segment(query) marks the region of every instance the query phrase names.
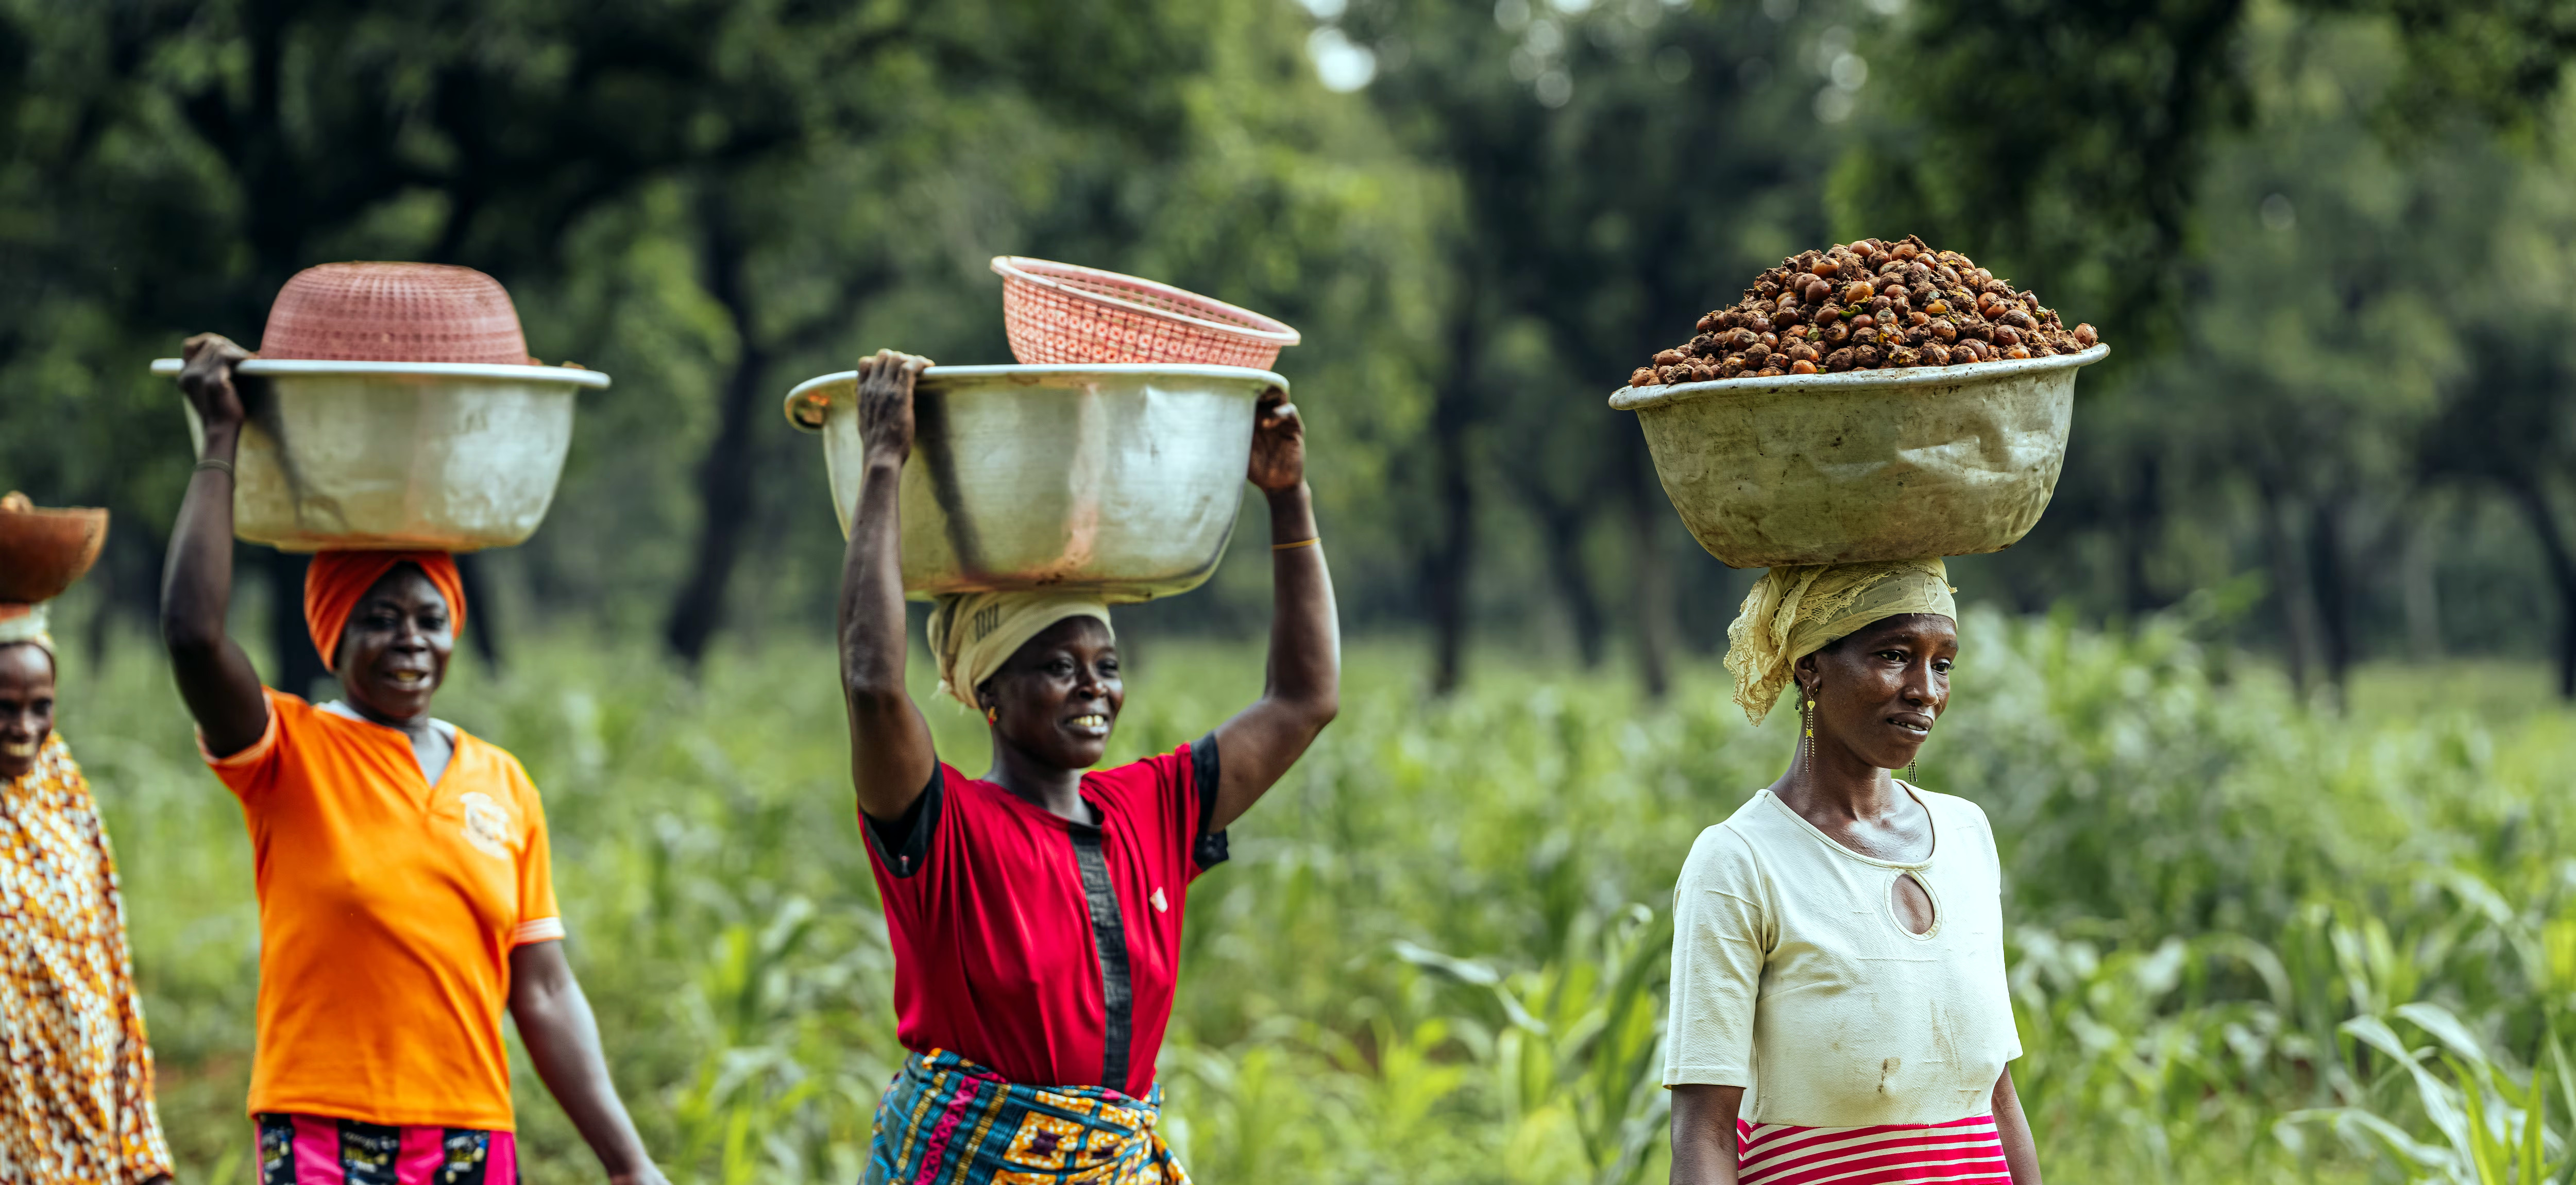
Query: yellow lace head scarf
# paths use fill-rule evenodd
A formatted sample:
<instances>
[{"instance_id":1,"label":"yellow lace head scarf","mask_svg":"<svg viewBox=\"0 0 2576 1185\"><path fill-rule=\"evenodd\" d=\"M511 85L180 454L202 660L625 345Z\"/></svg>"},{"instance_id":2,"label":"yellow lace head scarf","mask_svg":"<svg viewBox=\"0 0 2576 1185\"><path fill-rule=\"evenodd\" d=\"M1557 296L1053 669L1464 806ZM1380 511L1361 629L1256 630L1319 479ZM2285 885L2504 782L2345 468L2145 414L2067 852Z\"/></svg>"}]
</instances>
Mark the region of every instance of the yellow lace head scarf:
<instances>
[{"instance_id":1,"label":"yellow lace head scarf","mask_svg":"<svg viewBox=\"0 0 2576 1185\"><path fill-rule=\"evenodd\" d=\"M1056 623L1072 617L1092 617L1111 629L1108 605L1094 595L1053 592L984 592L937 597L927 623L927 639L941 679L937 690L980 712L975 690L1001 668L1019 648Z\"/></svg>"},{"instance_id":2,"label":"yellow lace head scarf","mask_svg":"<svg viewBox=\"0 0 2576 1185\"><path fill-rule=\"evenodd\" d=\"M1956 609L1942 559L1931 558L1905 561L1777 567L1768 570L1748 594L1728 631L1729 649L1725 664L1735 679L1734 700L1758 726L1791 682L1795 662L1874 622L1902 614L1927 613L1956 619Z\"/></svg>"}]
</instances>

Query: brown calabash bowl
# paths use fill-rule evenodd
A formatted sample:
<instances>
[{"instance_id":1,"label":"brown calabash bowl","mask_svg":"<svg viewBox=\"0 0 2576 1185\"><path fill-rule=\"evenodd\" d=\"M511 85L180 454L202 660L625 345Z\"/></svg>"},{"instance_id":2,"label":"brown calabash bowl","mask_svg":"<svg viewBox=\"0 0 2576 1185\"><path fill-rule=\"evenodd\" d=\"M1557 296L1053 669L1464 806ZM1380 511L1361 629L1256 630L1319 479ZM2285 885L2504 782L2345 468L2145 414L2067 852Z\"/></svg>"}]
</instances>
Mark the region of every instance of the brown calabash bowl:
<instances>
[{"instance_id":1,"label":"brown calabash bowl","mask_svg":"<svg viewBox=\"0 0 2576 1185\"><path fill-rule=\"evenodd\" d=\"M107 534L109 511L95 508L33 509L0 509L0 603L38 603L54 599L89 570L98 556Z\"/></svg>"}]
</instances>

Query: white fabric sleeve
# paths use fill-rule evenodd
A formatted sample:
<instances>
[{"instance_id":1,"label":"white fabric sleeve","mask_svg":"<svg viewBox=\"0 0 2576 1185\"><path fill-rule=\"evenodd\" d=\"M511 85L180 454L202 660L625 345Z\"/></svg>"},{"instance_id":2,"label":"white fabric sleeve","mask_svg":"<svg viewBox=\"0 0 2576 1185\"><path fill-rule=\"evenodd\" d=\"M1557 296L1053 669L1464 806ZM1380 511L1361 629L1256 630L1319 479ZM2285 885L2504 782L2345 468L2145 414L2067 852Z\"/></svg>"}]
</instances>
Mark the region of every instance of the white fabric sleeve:
<instances>
[{"instance_id":1,"label":"white fabric sleeve","mask_svg":"<svg viewBox=\"0 0 2576 1185\"><path fill-rule=\"evenodd\" d=\"M1773 944L1775 927L1759 868L1745 839L1721 824L1707 829L1696 840L1676 885L1664 1085L1728 1085L1752 1088L1755 1009L1765 957Z\"/></svg>"}]
</instances>

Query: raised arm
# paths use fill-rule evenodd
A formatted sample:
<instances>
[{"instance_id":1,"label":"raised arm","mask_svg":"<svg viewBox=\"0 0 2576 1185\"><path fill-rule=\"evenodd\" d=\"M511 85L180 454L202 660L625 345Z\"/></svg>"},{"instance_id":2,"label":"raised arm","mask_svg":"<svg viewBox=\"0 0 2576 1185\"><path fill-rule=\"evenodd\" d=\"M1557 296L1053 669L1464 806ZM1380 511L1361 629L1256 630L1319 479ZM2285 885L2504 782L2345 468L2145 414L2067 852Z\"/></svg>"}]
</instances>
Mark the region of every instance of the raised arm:
<instances>
[{"instance_id":1,"label":"raised arm","mask_svg":"<svg viewBox=\"0 0 2576 1185\"><path fill-rule=\"evenodd\" d=\"M899 480L914 438L913 392L915 381L930 360L884 350L859 362L857 392L864 450L860 496L851 520L838 613L840 659L851 740L851 775L861 808L870 818L890 822L900 819L927 787L935 762L931 734L905 687L906 625L900 567Z\"/></svg>"},{"instance_id":2,"label":"raised arm","mask_svg":"<svg viewBox=\"0 0 2576 1185\"><path fill-rule=\"evenodd\" d=\"M1302 420L1283 392L1272 390L1259 403L1248 477L1267 497L1273 550L1274 612L1264 696L1216 729L1221 779L1211 826L1222 829L1244 814L1294 763L1338 712L1339 636L1334 598L1303 471L1304 457Z\"/></svg>"},{"instance_id":3,"label":"raised arm","mask_svg":"<svg viewBox=\"0 0 2576 1185\"><path fill-rule=\"evenodd\" d=\"M267 726L267 706L258 673L242 649L224 632L232 582L234 462L246 413L234 381L234 365L249 355L220 335L202 334L187 340L180 388L199 416L205 434L202 456L187 488L169 543L162 593L162 630L178 689L197 723L208 751L219 757L235 754L257 742Z\"/></svg>"}]
</instances>

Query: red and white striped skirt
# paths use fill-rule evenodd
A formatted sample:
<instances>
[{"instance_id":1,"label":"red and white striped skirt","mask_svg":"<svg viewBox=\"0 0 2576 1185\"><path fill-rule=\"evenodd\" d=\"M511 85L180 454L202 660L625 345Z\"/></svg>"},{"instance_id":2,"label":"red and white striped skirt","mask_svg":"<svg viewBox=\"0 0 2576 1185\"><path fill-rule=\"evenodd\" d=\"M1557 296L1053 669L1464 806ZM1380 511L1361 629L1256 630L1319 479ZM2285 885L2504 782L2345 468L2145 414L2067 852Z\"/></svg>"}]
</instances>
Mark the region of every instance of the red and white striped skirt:
<instances>
[{"instance_id":1,"label":"red and white striped skirt","mask_svg":"<svg viewBox=\"0 0 2576 1185\"><path fill-rule=\"evenodd\" d=\"M1992 1114L1983 1114L1943 1124L1835 1128L1739 1123L1739 1183L1752 1185L2010 1185L2009 1171Z\"/></svg>"}]
</instances>

